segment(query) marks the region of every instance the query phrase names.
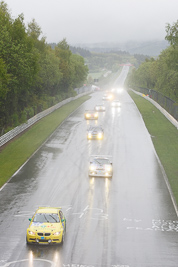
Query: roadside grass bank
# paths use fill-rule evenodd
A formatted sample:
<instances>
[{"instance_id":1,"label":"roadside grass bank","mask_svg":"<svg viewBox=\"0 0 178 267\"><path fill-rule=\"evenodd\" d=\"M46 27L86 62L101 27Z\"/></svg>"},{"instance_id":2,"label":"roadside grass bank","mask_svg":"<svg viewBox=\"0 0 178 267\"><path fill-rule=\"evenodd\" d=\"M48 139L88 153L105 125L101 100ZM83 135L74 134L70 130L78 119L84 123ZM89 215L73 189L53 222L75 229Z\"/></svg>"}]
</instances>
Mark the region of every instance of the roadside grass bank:
<instances>
[{"instance_id":1,"label":"roadside grass bank","mask_svg":"<svg viewBox=\"0 0 178 267\"><path fill-rule=\"evenodd\" d=\"M8 180L30 157L45 141L55 130L66 118L84 102L90 98L90 96L86 95L68 103L47 116L42 119L38 122L32 126L24 133L11 142L8 143L0 152L0 187L2 187Z\"/></svg>"},{"instance_id":2,"label":"roadside grass bank","mask_svg":"<svg viewBox=\"0 0 178 267\"><path fill-rule=\"evenodd\" d=\"M138 95L131 91L128 91L129 94L134 101L138 108L142 116L146 126L152 138L153 143L158 156L164 168L166 174L175 199L178 206L178 131L174 125L172 125L170 121L151 103L142 97Z\"/></svg>"}]
</instances>

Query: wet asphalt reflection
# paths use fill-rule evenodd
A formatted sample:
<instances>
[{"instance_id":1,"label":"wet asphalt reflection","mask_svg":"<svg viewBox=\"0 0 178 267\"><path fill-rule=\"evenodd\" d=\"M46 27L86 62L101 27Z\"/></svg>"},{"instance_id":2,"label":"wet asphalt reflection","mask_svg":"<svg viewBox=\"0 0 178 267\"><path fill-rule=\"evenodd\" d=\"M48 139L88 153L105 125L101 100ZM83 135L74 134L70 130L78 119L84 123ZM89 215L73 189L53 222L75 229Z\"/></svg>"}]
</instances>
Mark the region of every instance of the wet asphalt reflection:
<instances>
[{"instance_id":1,"label":"wet asphalt reflection","mask_svg":"<svg viewBox=\"0 0 178 267\"><path fill-rule=\"evenodd\" d=\"M50 267L88 267L178 267L178 219L167 188L162 171L156 156L150 136L134 103L125 90L117 95L121 103L121 108L112 108L110 102L106 102L106 112L100 112L98 121L85 121L84 116L85 109L92 109L97 104L102 103L103 92L93 93L91 98L82 105L65 121L17 174L7 184L0 193L0 266L7 267ZM37 207L45 205L61 206L67 220L67 230L64 246L26 246L26 231L29 221ZM113 163L113 178L88 178L88 171L90 155L112 155ZM104 140L94 140L88 141L86 135L87 128L92 124L102 125L104 129ZM124 68L115 85L121 85L127 74L127 68Z\"/></svg>"}]
</instances>

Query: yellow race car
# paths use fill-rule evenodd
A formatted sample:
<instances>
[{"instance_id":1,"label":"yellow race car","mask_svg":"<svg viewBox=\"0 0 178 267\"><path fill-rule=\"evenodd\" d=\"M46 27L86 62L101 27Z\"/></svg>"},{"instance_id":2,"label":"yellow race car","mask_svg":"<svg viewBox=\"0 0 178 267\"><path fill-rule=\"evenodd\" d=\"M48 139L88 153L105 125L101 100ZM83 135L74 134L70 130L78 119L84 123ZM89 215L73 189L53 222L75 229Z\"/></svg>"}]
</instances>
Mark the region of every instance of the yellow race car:
<instances>
[{"instance_id":1,"label":"yellow race car","mask_svg":"<svg viewBox=\"0 0 178 267\"><path fill-rule=\"evenodd\" d=\"M32 218L33 219L29 219L30 223L30 224L27 230L26 240L27 244L61 244L64 242L64 238L66 230L66 220L60 207L39 207Z\"/></svg>"}]
</instances>

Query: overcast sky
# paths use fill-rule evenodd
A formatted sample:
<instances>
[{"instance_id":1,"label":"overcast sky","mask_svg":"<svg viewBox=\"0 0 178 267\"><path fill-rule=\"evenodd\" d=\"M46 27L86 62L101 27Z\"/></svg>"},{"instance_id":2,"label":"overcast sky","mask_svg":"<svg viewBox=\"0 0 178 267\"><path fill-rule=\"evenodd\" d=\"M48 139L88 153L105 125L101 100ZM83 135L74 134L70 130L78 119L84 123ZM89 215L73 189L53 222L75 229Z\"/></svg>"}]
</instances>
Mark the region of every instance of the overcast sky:
<instances>
[{"instance_id":1,"label":"overcast sky","mask_svg":"<svg viewBox=\"0 0 178 267\"><path fill-rule=\"evenodd\" d=\"M23 12L26 26L34 18L40 27L48 43L56 42L57 43L66 38L67 42L72 45L79 43L117 42L135 41L164 40L166 34L165 27L167 23L172 24L178 20L178 0L3 0L7 4L13 19Z\"/></svg>"}]
</instances>

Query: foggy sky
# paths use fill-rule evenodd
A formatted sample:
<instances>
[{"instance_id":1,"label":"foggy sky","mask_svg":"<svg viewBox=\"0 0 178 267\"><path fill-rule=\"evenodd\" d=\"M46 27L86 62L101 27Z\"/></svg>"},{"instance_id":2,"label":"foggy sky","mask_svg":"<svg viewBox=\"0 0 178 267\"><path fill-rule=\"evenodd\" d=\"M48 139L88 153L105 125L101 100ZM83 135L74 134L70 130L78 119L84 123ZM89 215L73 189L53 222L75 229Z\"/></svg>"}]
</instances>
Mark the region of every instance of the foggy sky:
<instances>
[{"instance_id":1,"label":"foggy sky","mask_svg":"<svg viewBox=\"0 0 178 267\"><path fill-rule=\"evenodd\" d=\"M167 23L172 24L178 20L178 0L3 0L7 5L13 19L17 18L19 14L23 13L26 25L34 19L40 27L48 43L59 42L65 37L69 44L86 43L110 42L119 43L129 41L164 40L166 33L165 28Z\"/></svg>"}]
</instances>

